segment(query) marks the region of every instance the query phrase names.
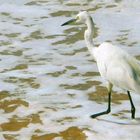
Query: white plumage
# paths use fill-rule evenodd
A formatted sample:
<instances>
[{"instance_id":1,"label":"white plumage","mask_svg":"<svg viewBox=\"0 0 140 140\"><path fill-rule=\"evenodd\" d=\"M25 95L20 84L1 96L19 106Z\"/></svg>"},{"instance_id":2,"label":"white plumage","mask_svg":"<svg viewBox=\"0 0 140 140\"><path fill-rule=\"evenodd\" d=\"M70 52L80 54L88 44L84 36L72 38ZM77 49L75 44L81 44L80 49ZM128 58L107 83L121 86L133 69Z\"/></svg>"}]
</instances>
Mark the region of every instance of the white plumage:
<instances>
[{"instance_id":1,"label":"white plumage","mask_svg":"<svg viewBox=\"0 0 140 140\"><path fill-rule=\"evenodd\" d=\"M102 77L106 79L108 82L121 88L127 90L134 91L138 93L139 93L140 89L140 67L138 62L135 58L131 56L123 50L118 47L113 45L109 43L103 42L98 48L94 48L91 53L94 55L95 60L96 60L99 71Z\"/></svg>"},{"instance_id":2,"label":"white plumage","mask_svg":"<svg viewBox=\"0 0 140 140\"><path fill-rule=\"evenodd\" d=\"M108 81L108 91L109 95L108 108L106 111L92 115L91 117L94 118L101 115L109 113L111 109L110 105L111 99L111 93L113 85L117 86L127 91L130 100L131 106L132 118L135 118L135 108L129 91L134 91L138 93L139 93L140 89L140 67L139 63L135 58L131 56L126 52L122 49L109 43L105 42L100 45L97 47L94 46L93 39L94 24L91 17L88 12L84 11L78 14L75 19L69 21L63 24L62 26L66 25L72 22L83 23L87 25L87 30L86 30L84 35L85 41L89 51L94 58L97 63L98 68L101 75L104 79Z\"/></svg>"}]
</instances>

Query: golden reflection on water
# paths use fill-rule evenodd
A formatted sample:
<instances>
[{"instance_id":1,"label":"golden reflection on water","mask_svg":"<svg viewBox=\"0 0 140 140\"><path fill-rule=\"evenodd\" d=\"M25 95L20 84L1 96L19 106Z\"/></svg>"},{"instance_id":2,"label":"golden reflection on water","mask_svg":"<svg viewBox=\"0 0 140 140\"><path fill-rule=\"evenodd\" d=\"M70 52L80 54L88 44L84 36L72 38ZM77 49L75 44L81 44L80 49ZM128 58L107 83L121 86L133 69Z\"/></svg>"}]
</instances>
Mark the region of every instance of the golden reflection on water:
<instances>
[{"instance_id":1,"label":"golden reflection on water","mask_svg":"<svg viewBox=\"0 0 140 140\"><path fill-rule=\"evenodd\" d=\"M54 12L50 14L52 17L63 16L70 17L72 13L73 14L76 14L78 12L76 11L56 11L58 12Z\"/></svg>"},{"instance_id":2,"label":"golden reflection on water","mask_svg":"<svg viewBox=\"0 0 140 140\"><path fill-rule=\"evenodd\" d=\"M42 123L42 120L41 122L40 118L38 114L33 114L22 118L17 116L13 116L13 117L9 119L9 122L1 124L1 129L4 131L18 131L23 128L27 127L30 123L36 124L37 123Z\"/></svg>"},{"instance_id":3,"label":"golden reflection on water","mask_svg":"<svg viewBox=\"0 0 140 140\"><path fill-rule=\"evenodd\" d=\"M102 83L98 81L87 81L86 83L74 85L66 85L64 84L59 86L65 87L63 88L68 89L73 89L82 90L86 90L90 88L94 85L98 85Z\"/></svg>"},{"instance_id":4,"label":"golden reflection on water","mask_svg":"<svg viewBox=\"0 0 140 140\"><path fill-rule=\"evenodd\" d=\"M107 88L100 86L96 86L96 91L88 94L89 100L95 101L99 103L107 102L108 100L108 93ZM124 100L128 100L128 98L127 94L121 93L119 94L115 92L112 92L112 98L111 102L117 104L122 104L120 103Z\"/></svg>"},{"instance_id":5,"label":"golden reflection on water","mask_svg":"<svg viewBox=\"0 0 140 140\"><path fill-rule=\"evenodd\" d=\"M12 100L5 100L0 102L0 108L4 110L6 114L7 113L12 112L18 107L22 105L28 107L28 103L20 99L14 99Z\"/></svg>"},{"instance_id":6,"label":"golden reflection on water","mask_svg":"<svg viewBox=\"0 0 140 140\"><path fill-rule=\"evenodd\" d=\"M42 135L41 136L35 135L32 136L32 140L52 140L53 138L60 137L65 140L86 140L87 137L86 136L83 132L83 130L77 127L71 127L67 129L66 130L59 133L54 133Z\"/></svg>"}]
</instances>

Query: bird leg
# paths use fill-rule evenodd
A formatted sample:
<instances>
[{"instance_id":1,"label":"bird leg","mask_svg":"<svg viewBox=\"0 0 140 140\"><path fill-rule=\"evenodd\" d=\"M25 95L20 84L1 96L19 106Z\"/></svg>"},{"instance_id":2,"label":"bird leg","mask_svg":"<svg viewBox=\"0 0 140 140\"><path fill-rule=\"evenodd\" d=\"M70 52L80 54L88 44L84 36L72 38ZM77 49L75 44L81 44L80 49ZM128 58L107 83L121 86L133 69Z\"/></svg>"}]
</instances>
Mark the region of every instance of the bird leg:
<instances>
[{"instance_id":1,"label":"bird leg","mask_svg":"<svg viewBox=\"0 0 140 140\"><path fill-rule=\"evenodd\" d=\"M108 93L108 106L107 110L96 114L91 115L91 118L95 118L99 116L104 115L110 113L111 109L111 89Z\"/></svg>"},{"instance_id":2,"label":"bird leg","mask_svg":"<svg viewBox=\"0 0 140 140\"><path fill-rule=\"evenodd\" d=\"M131 118L134 119L135 119L135 107L133 103L132 98L129 91L127 91L128 95L131 105L131 115L132 113Z\"/></svg>"}]
</instances>

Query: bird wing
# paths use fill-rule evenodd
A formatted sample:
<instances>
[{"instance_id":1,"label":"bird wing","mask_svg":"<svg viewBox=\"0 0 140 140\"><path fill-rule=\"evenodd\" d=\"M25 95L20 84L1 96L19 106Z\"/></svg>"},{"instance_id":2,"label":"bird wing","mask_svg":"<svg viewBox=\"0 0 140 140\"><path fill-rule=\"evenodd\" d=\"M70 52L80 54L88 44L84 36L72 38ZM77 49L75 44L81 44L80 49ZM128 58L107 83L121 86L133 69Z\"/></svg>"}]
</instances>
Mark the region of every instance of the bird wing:
<instances>
[{"instance_id":1,"label":"bird wing","mask_svg":"<svg viewBox=\"0 0 140 140\"><path fill-rule=\"evenodd\" d=\"M100 73L102 77L109 81L111 83L123 89L136 91L140 91L140 65L138 61L137 60L122 49L109 43L102 43L95 52L94 55L97 61L98 68Z\"/></svg>"},{"instance_id":2,"label":"bird wing","mask_svg":"<svg viewBox=\"0 0 140 140\"><path fill-rule=\"evenodd\" d=\"M137 92L140 91L140 65L138 61L139 60L137 60L133 57L129 55L129 54L122 50L120 54L118 54L116 59L112 60L112 64L107 68L111 68L113 69L108 69L108 76L114 84L124 89L128 90L132 90Z\"/></svg>"},{"instance_id":3,"label":"bird wing","mask_svg":"<svg viewBox=\"0 0 140 140\"><path fill-rule=\"evenodd\" d=\"M131 70L132 78L140 84L140 65L138 61L139 60L137 60L134 58L130 56L128 57L130 58L126 58L127 63L130 65Z\"/></svg>"}]
</instances>

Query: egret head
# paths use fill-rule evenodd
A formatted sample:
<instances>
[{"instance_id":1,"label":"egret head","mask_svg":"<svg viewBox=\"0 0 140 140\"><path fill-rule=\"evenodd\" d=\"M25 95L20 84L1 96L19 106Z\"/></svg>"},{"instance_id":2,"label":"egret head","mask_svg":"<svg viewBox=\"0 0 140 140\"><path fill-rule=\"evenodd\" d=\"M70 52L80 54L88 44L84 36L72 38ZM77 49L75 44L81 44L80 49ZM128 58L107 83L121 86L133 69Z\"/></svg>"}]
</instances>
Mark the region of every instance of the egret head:
<instances>
[{"instance_id":1,"label":"egret head","mask_svg":"<svg viewBox=\"0 0 140 140\"><path fill-rule=\"evenodd\" d=\"M86 24L86 22L90 17L89 13L86 11L81 11L83 12L79 12L75 18L68 21L61 25L62 26L68 25L68 24L76 22L74 23L82 23Z\"/></svg>"}]
</instances>

